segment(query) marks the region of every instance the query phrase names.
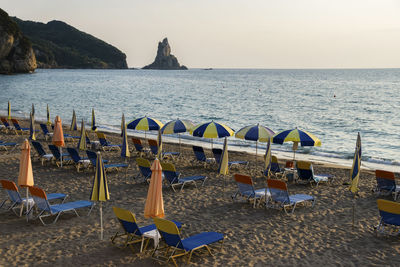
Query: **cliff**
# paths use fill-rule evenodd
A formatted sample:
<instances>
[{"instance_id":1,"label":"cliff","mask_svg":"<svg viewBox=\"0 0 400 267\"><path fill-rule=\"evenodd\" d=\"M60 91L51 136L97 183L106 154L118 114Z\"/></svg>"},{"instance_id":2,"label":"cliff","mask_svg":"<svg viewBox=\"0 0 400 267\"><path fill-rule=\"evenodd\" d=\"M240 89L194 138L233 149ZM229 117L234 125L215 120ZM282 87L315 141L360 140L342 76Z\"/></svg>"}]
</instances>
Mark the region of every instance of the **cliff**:
<instances>
[{"instance_id":1,"label":"cliff","mask_svg":"<svg viewBox=\"0 0 400 267\"><path fill-rule=\"evenodd\" d=\"M22 73L26 73L33 72L37 66L34 52L33 52L30 40L23 35L20 30L16 23L12 20L4 10L0 9L0 74Z\"/></svg>"},{"instance_id":2,"label":"cliff","mask_svg":"<svg viewBox=\"0 0 400 267\"><path fill-rule=\"evenodd\" d=\"M126 55L115 47L89 34L83 32L61 21L52 20L46 24L38 22L28 21L24 21L17 18L13 18L16 22L22 31L32 42L32 46L36 55L39 68L86 68L105 69L127 69Z\"/></svg>"},{"instance_id":3,"label":"cliff","mask_svg":"<svg viewBox=\"0 0 400 267\"><path fill-rule=\"evenodd\" d=\"M153 63L142 68L145 69L152 69L171 70L187 70L187 67L183 65L181 66L175 56L171 54L171 49L167 38L163 38L165 39L163 41L158 43L158 48L156 57Z\"/></svg>"}]
</instances>

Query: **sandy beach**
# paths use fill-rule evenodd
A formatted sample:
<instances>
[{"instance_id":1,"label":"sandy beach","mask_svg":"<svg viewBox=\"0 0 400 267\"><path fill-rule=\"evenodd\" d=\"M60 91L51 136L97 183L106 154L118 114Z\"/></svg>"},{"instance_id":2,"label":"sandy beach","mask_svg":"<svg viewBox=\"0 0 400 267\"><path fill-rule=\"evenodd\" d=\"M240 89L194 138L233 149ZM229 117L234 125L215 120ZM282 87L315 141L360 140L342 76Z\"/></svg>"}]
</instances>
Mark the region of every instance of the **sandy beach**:
<instances>
[{"instance_id":1,"label":"sandy beach","mask_svg":"<svg viewBox=\"0 0 400 267\"><path fill-rule=\"evenodd\" d=\"M257 188L266 187L266 180L261 175L261 155L258 160L260 175L254 175L255 158L244 153L229 152L229 160L251 160L249 167L231 168L229 175L225 177L217 175L217 165L204 166L195 162L191 147L182 146L182 157L171 160L183 176L199 174L208 176L205 185L197 190L192 186L186 186L182 192L175 192L170 188L164 188L163 193L166 218L183 223L182 237L206 231L215 231L225 234L224 248L215 247L213 257L205 253L195 253L190 263L194 266L293 266L321 266L400 265L400 243L398 237L375 236L373 228L379 221L375 195L372 191L376 183L374 172L362 170L360 181L360 193L356 203L356 227L352 229L352 198L344 182L349 182L349 170L343 167L322 165L314 162L315 173L327 173L335 176L333 183L314 186L288 183L290 193L312 194L317 200L314 208L299 206L291 216L282 211L260 207L253 208L248 202L233 202L231 196L236 190L236 185L232 177L233 173L252 174ZM143 214L148 185L135 178L139 172L135 160L136 154L132 153L128 171L107 172L110 200L103 204L104 228L104 240L100 242L100 225L98 204L89 216L76 217L73 213L62 215L56 224L44 226L37 220L27 222L10 211L0 210L0 266L144 266L158 266L159 264L150 258L152 246L145 253L139 254L139 245L135 246L135 254L129 248L121 249L111 246L110 237L122 229L112 210L113 206L129 209L134 213L140 226L152 224L152 220L144 218ZM78 173L73 165L60 168L48 162L43 167L32 152L35 185L42 188L48 193L58 192L68 194L68 201L89 200L94 174L93 168ZM0 178L17 182L20 151L19 147L12 152L0 151ZM20 143L29 136L0 133L0 140ZM102 152L102 157L112 162L123 162L118 151ZM107 139L113 143L122 143L119 135L107 134ZM178 151L178 145L164 144L164 151ZM47 143L40 132L37 137L47 150ZM5 190L0 190L0 200L7 198ZM186 264L186 257L177 260L180 265ZM76 142L66 142L66 146L76 146ZM22 127L28 127L28 121L22 121ZM129 139L130 150L134 146ZM211 151L206 150L207 155L211 157ZM92 133L91 140L97 140Z\"/></svg>"}]
</instances>

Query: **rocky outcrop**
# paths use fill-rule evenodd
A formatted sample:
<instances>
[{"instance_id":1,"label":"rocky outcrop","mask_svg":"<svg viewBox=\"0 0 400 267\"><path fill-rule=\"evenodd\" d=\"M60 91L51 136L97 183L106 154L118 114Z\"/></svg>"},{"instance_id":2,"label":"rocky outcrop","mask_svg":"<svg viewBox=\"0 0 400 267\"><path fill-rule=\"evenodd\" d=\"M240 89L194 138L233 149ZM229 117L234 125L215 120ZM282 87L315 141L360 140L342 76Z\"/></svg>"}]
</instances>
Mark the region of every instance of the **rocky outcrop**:
<instances>
[{"instance_id":1,"label":"rocky outcrop","mask_svg":"<svg viewBox=\"0 0 400 267\"><path fill-rule=\"evenodd\" d=\"M23 35L17 25L8 15L4 10L0 9L0 74L25 73L33 72L37 67L35 55L32 49L31 41Z\"/></svg>"},{"instance_id":2,"label":"rocky outcrop","mask_svg":"<svg viewBox=\"0 0 400 267\"><path fill-rule=\"evenodd\" d=\"M142 68L145 69L152 69L171 70L187 70L187 67L183 65L181 66L175 56L171 54L171 49L167 38L163 38L165 39L163 41L158 43L158 48L156 57L153 63Z\"/></svg>"}]
</instances>

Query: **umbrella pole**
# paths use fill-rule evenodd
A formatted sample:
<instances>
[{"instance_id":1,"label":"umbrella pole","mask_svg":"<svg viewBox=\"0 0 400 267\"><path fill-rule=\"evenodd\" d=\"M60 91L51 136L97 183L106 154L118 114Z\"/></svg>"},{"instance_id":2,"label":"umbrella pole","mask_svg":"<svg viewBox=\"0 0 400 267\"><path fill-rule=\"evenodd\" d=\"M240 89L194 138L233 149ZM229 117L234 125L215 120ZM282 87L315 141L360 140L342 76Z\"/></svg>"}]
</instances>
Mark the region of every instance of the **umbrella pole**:
<instances>
[{"instance_id":1,"label":"umbrella pole","mask_svg":"<svg viewBox=\"0 0 400 267\"><path fill-rule=\"evenodd\" d=\"M179 153L181 153L181 144L180 133L178 133L179 143Z\"/></svg>"},{"instance_id":2,"label":"umbrella pole","mask_svg":"<svg viewBox=\"0 0 400 267\"><path fill-rule=\"evenodd\" d=\"M62 149L60 145L59 150L60 155L60 159L61 163L60 161L60 166L63 167L62 165L63 163Z\"/></svg>"},{"instance_id":3,"label":"umbrella pole","mask_svg":"<svg viewBox=\"0 0 400 267\"><path fill-rule=\"evenodd\" d=\"M29 208L28 191L28 187L26 187L26 218L27 222L29 219L28 214L29 216L28 212Z\"/></svg>"},{"instance_id":4,"label":"umbrella pole","mask_svg":"<svg viewBox=\"0 0 400 267\"><path fill-rule=\"evenodd\" d=\"M257 153L258 151L258 141L256 141L256 169L255 167L257 173L258 163Z\"/></svg>"},{"instance_id":5,"label":"umbrella pole","mask_svg":"<svg viewBox=\"0 0 400 267\"><path fill-rule=\"evenodd\" d=\"M100 200L100 219L101 233L101 240L103 240L103 227L102 212L102 203Z\"/></svg>"},{"instance_id":6,"label":"umbrella pole","mask_svg":"<svg viewBox=\"0 0 400 267\"><path fill-rule=\"evenodd\" d=\"M355 223L355 215L356 201L356 197L354 193L353 195L353 202L352 217L352 228L354 231Z\"/></svg>"}]
</instances>

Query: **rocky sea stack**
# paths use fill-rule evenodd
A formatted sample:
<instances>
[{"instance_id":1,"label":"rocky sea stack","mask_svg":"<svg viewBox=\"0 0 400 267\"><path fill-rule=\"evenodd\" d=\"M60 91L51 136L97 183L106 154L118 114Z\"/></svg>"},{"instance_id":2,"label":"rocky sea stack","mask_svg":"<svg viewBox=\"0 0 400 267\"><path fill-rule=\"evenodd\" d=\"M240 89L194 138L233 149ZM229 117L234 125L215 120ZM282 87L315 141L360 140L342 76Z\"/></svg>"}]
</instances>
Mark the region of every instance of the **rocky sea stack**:
<instances>
[{"instance_id":1,"label":"rocky sea stack","mask_svg":"<svg viewBox=\"0 0 400 267\"><path fill-rule=\"evenodd\" d=\"M185 70L189 69L185 66L183 65L181 66L178 61L178 60L175 56L171 54L171 49L167 38L163 38L165 39L163 41L158 43L158 48L156 57L153 63L142 68L145 69L152 69L171 70Z\"/></svg>"},{"instance_id":2,"label":"rocky sea stack","mask_svg":"<svg viewBox=\"0 0 400 267\"><path fill-rule=\"evenodd\" d=\"M18 26L8 15L4 10L0 9L0 74L25 73L29 73L34 71L37 67L35 55L33 51L32 46L30 40L23 35Z\"/></svg>"}]
</instances>

